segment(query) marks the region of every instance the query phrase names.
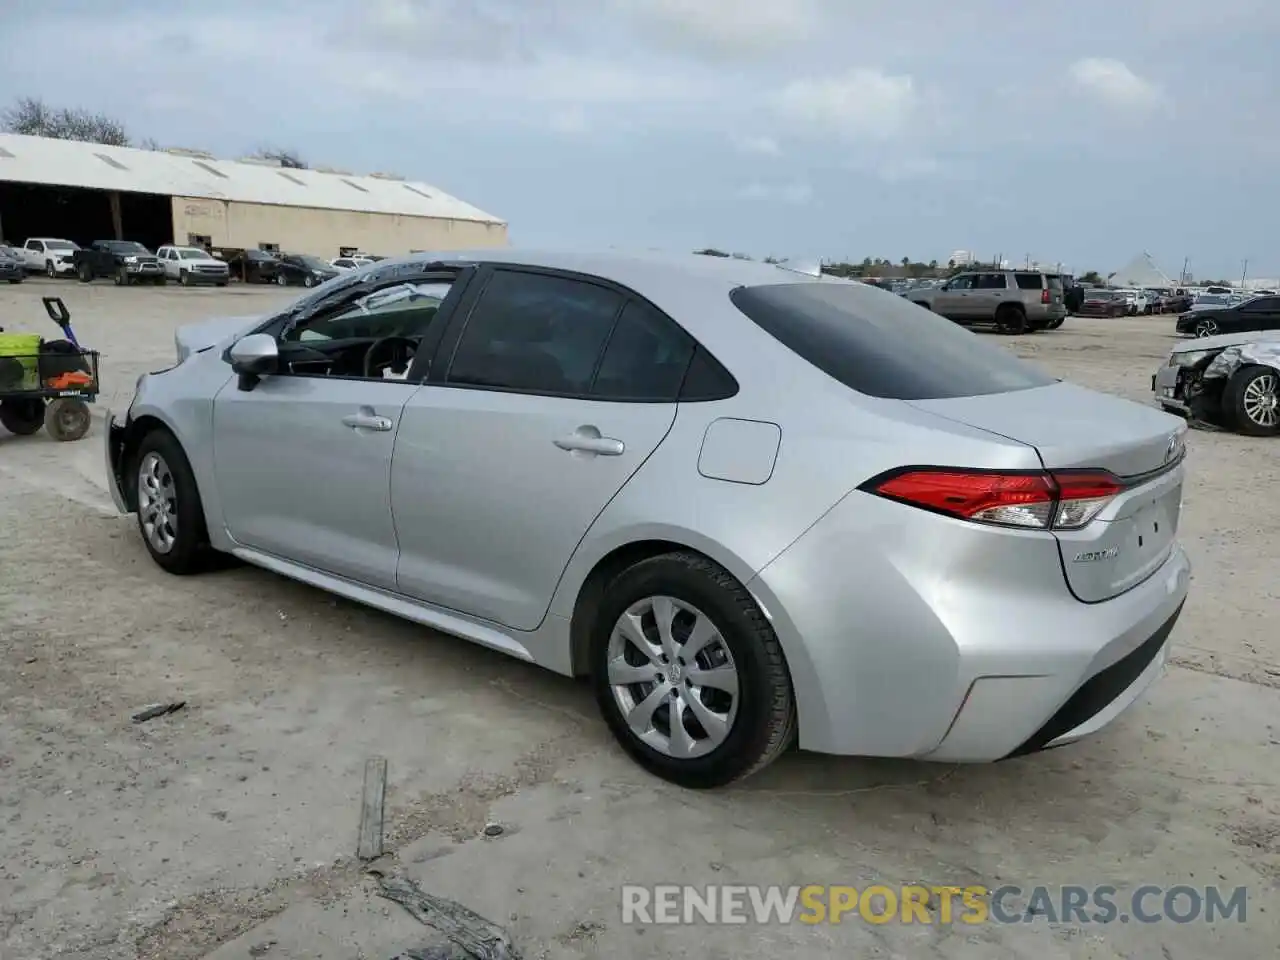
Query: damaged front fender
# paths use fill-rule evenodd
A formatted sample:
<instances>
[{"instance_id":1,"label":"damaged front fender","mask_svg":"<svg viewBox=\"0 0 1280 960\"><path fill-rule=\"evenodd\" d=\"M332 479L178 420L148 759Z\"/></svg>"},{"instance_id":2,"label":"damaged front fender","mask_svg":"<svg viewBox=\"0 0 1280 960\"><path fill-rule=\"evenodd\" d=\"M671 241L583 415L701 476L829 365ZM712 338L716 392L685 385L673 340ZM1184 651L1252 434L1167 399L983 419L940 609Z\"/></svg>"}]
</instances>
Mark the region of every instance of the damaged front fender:
<instances>
[{"instance_id":1,"label":"damaged front fender","mask_svg":"<svg viewBox=\"0 0 1280 960\"><path fill-rule=\"evenodd\" d=\"M1255 365L1267 366L1280 371L1280 341L1256 341L1227 347L1212 360L1203 373L1204 379L1230 379L1242 366Z\"/></svg>"}]
</instances>

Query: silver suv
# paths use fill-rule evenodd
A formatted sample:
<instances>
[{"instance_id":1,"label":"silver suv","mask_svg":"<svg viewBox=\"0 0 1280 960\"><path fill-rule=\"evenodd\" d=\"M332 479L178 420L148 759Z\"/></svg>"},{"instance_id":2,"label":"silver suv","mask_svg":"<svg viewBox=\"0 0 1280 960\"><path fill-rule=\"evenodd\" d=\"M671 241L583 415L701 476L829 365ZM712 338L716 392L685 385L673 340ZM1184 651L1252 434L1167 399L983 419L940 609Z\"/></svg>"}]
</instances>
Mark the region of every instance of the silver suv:
<instances>
[{"instance_id":1,"label":"silver suv","mask_svg":"<svg viewBox=\"0 0 1280 960\"><path fill-rule=\"evenodd\" d=\"M1067 316L1061 276L1037 271L1002 270L960 273L940 286L914 289L905 294L908 300L963 325L983 323L994 324L1001 333L1014 334L1060 327Z\"/></svg>"}]
</instances>

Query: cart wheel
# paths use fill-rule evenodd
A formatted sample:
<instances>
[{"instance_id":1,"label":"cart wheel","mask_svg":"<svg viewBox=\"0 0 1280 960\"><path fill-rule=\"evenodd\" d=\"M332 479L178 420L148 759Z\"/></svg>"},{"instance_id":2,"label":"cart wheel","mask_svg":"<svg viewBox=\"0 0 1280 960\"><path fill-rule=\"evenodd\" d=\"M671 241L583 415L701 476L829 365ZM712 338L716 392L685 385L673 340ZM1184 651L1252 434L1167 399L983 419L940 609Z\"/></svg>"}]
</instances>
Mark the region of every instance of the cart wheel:
<instances>
[{"instance_id":1,"label":"cart wheel","mask_svg":"<svg viewBox=\"0 0 1280 960\"><path fill-rule=\"evenodd\" d=\"M90 413L88 405L83 401L76 398L63 397L52 400L44 411L44 424L47 432L58 441L75 441L85 436L90 426Z\"/></svg>"},{"instance_id":2,"label":"cart wheel","mask_svg":"<svg viewBox=\"0 0 1280 960\"><path fill-rule=\"evenodd\" d=\"M34 434L44 424L45 410L44 400L38 399L12 399L0 401L0 424L13 434L23 436Z\"/></svg>"}]
</instances>

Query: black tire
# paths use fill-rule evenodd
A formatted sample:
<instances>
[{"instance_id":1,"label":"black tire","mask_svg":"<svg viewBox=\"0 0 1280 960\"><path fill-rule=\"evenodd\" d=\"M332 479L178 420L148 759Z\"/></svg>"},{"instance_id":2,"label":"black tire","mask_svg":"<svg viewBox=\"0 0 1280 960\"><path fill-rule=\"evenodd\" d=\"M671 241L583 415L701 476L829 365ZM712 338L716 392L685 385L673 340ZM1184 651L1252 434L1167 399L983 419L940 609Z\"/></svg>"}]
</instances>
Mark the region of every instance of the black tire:
<instances>
[{"instance_id":1,"label":"black tire","mask_svg":"<svg viewBox=\"0 0 1280 960\"><path fill-rule=\"evenodd\" d=\"M20 436L28 436L34 434L44 425L45 409L44 401L40 399L9 399L0 401L0 424L11 433Z\"/></svg>"},{"instance_id":2,"label":"black tire","mask_svg":"<svg viewBox=\"0 0 1280 960\"><path fill-rule=\"evenodd\" d=\"M306 275L303 280L303 287L310 288L314 286L315 282L314 278L310 275Z\"/></svg>"},{"instance_id":3,"label":"black tire","mask_svg":"<svg viewBox=\"0 0 1280 960\"><path fill-rule=\"evenodd\" d=\"M172 547L166 552L153 545L146 529L142 503L137 503L137 522L144 545L158 566L173 575L188 575L202 572L209 567L213 553L209 544L202 504L192 468L180 444L174 436L163 428L155 428L142 439L132 460L127 477L134 487L132 496L137 497L141 470L149 455L157 454L167 468L172 481L171 511L177 522Z\"/></svg>"},{"instance_id":4,"label":"black tire","mask_svg":"<svg viewBox=\"0 0 1280 960\"><path fill-rule=\"evenodd\" d=\"M289 285L286 277L282 272L276 275L275 281L278 285L283 287Z\"/></svg>"},{"instance_id":5,"label":"black tire","mask_svg":"<svg viewBox=\"0 0 1280 960\"><path fill-rule=\"evenodd\" d=\"M612 733L627 753L646 770L680 786L697 789L715 788L753 774L773 762L793 743L797 728L797 714L792 686L781 644L749 592L728 572L705 557L690 552L677 552L648 559L625 570L608 586L592 629L590 658L592 679L599 708ZM614 624L634 604L660 595L694 606L714 623L736 668L738 691L737 712L723 742L707 754L693 759L677 759L652 747L631 731L609 680L609 646Z\"/></svg>"},{"instance_id":6,"label":"black tire","mask_svg":"<svg viewBox=\"0 0 1280 960\"><path fill-rule=\"evenodd\" d=\"M1248 436L1265 437L1280 434L1280 423L1276 422L1280 412L1276 401L1280 393L1280 371L1270 367L1259 365L1248 365L1239 369L1231 377L1223 391L1222 404L1234 427L1240 433ZM1266 404L1268 393L1270 400L1270 421L1266 420Z\"/></svg>"},{"instance_id":7,"label":"black tire","mask_svg":"<svg viewBox=\"0 0 1280 960\"><path fill-rule=\"evenodd\" d=\"M179 284L185 287L190 285L190 279L189 272L185 270L181 270L179 273Z\"/></svg>"},{"instance_id":8,"label":"black tire","mask_svg":"<svg viewBox=\"0 0 1280 960\"><path fill-rule=\"evenodd\" d=\"M67 442L77 441L88 433L91 423L89 406L82 400L72 397L59 397L49 402L44 412L43 422L47 433L58 441Z\"/></svg>"},{"instance_id":9,"label":"black tire","mask_svg":"<svg viewBox=\"0 0 1280 960\"><path fill-rule=\"evenodd\" d=\"M114 273L113 281L116 286L127 286L129 282L128 276L124 269L125 268L120 268Z\"/></svg>"},{"instance_id":10,"label":"black tire","mask_svg":"<svg viewBox=\"0 0 1280 960\"><path fill-rule=\"evenodd\" d=\"M58 275L56 268L52 260L48 260L46 263L46 274L49 279L56 279Z\"/></svg>"},{"instance_id":11,"label":"black tire","mask_svg":"<svg viewBox=\"0 0 1280 960\"><path fill-rule=\"evenodd\" d=\"M1066 316L1055 318L1049 322L1046 329L1055 330L1061 328L1065 322Z\"/></svg>"},{"instance_id":12,"label":"black tire","mask_svg":"<svg viewBox=\"0 0 1280 960\"><path fill-rule=\"evenodd\" d=\"M219 287L222 288L228 287L229 281L224 280L223 281L219 281L215 284Z\"/></svg>"},{"instance_id":13,"label":"black tire","mask_svg":"<svg viewBox=\"0 0 1280 960\"><path fill-rule=\"evenodd\" d=\"M1010 304L1004 304L997 309L995 315L995 324L998 331L1006 335L1019 335L1028 332L1028 325L1026 313L1021 307Z\"/></svg>"},{"instance_id":14,"label":"black tire","mask_svg":"<svg viewBox=\"0 0 1280 960\"><path fill-rule=\"evenodd\" d=\"M86 264L81 264L77 271L77 277L81 283L89 283L94 279L92 269Z\"/></svg>"},{"instance_id":15,"label":"black tire","mask_svg":"<svg viewBox=\"0 0 1280 960\"><path fill-rule=\"evenodd\" d=\"M15 277L13 278L9 278L8 281L11 284L18 284L24 282L25 277Z\"/></svg>"}]
</instances>

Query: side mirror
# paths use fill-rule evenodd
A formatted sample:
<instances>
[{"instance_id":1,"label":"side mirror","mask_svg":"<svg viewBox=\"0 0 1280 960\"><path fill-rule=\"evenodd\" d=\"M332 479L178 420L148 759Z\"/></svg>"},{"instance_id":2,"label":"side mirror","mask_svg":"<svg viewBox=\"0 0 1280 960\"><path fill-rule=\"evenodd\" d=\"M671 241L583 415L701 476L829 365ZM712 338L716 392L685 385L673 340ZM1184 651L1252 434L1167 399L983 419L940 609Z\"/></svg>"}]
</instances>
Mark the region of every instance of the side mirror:
<instances>
[{"instance_id":1,"label":"side mirror","mask_svg":"<svg viewBox=\"0 0 1280 960\"><path fill-rule=\"evenodd\" d=\"M241 377L241 389L251 389L261 376L273 373L278 369L279 354L275 338L267 334L252 334L241 339L233 344L229 352L229 357L232 368Z\"/></svg>"}]
</instances>

